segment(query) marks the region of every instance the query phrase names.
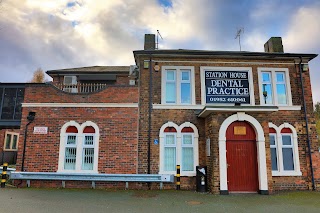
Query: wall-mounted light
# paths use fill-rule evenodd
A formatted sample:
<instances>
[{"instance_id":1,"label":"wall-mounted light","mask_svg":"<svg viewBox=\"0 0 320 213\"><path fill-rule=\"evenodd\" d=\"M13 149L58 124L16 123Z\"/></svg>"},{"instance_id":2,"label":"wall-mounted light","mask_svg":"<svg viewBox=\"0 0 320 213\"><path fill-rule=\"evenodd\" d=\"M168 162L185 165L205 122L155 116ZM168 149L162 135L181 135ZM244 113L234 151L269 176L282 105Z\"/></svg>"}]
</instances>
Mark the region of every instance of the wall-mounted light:
<instances>
[{"instance_id":1,"label":"wall-mounted light","mask_svg":"<svg viewBox=\"0 0 320 213\"><path fill-rule=\"evenodd\" d=\"M29 112L28 117L27 115L27 119L30 123L31 122L34 120L36 113L37 112Z\"/></svg>"},{"instance_id":2,"label":"wall-mounted light","mask_svg":"<svg viewBox=\"0 0 320 213\"><path fill-rule=\"evenodd\" d=\"M155 62L154 70L157 72L160 70L160 65L159 67L158 62Z\"/></svg>"},{"instance_id":3,"label":"wall-mounted light","mask_svg":"<svg viewBox=\"0 0 320 213\"><path fill-rule=\"evenodd\" d=\"M303 64L303 72L307 72L309 68L308 64Z\"/></svg>"},{"instance_id":4,"label":"wall-mounted light","mask_svg":"<svg viewBox=\"0 0 320 213\"><path fill-rule=\"evenodd\" d=\"M144 69L148 69L149 67L149 60L144 60L144 64L143 65Z\"/></svg>"}]
</instances>

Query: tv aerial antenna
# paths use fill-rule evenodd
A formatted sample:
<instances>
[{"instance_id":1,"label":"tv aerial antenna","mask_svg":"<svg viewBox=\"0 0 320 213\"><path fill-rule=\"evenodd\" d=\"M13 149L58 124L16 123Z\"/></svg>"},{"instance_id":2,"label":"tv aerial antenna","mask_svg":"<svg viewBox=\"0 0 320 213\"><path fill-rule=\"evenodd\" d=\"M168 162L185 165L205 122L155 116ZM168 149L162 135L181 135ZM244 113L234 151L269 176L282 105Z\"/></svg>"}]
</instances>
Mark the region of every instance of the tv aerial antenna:
<instances>
[{"instance_id":1,"label":"tv aerial antenna","mask_svg":"<svg viewBox=\"0 0 320 213\"><path fill-rule=\"evenodd\" d=\"M241 52L241 38L240 40L241 34L245 33L244 32L244 28L243 27L239 29L238 28L237 33L235 39L237 39L238 37L240 50Z\"/></svg>"},{"instance_id":2,"label":"tv aerial antenna","mask_svg":"<svg viewBox=\"0 0 320 213\"><path fill-rule=\"evenodd\" d=\"M156 43L156 49L159 49L159 37L160 37L162 41L163 39L159 31L160 30L157 30Z\"/></svg>"}]
</instances>

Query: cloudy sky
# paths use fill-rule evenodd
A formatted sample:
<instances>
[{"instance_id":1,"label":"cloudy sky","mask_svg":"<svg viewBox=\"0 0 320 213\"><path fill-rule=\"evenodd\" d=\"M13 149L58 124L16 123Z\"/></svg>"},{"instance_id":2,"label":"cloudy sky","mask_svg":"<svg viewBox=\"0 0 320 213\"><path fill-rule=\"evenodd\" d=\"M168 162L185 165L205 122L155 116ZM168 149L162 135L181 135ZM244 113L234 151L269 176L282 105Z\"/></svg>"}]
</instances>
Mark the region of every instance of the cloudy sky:
<instances>
[{"instance_id":1,"label":"cloudy sky","mask_svg":"<svg viewBox=\"0 0 320 213\"><path fill-rule=\"evenodd\" d=\"M264 51L263 44L272 36L282 36L285 52L298 53L320 53L320 0L314 0L152 0L21 0L2 0L0 7L0 82L24 82L31 79L33 71L40 67L44 70L100 65L127 65L134 64L132 51L143 49L143 38L145 33L155 33L159 30L163 38L158 46L163 49L199 49L237 51L239 50L238 40L234 40L237 29L243 26L244 32L241 37L242 51ZM320 101L320 55L310 63L314 102Z\"/></svg>"}]
</instances>

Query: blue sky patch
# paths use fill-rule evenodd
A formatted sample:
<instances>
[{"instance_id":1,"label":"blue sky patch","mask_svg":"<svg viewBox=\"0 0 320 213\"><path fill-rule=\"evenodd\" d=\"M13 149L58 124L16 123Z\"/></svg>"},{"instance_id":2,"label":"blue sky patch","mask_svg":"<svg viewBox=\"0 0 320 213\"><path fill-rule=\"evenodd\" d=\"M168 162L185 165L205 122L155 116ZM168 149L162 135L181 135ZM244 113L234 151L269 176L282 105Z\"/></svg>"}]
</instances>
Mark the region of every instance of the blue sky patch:
<instances>
[{"instance_id":1,"label":"blue sky patch","mask_svg":"<svg viewBox=\"0 0 320 213\"><path fill-rule=\"evenodd\" d=\"M79 22L77 21L72 21L71 23L74 28L76 25L79 25Z\"/></svg>"},{"instance_id":2,"label":"blue sky patch","mask_svg":"<svg viewBox=\"0 0 320 213\"><path fill-rule=\"evenodd\" d=\"M68 2L67 5L67 7L72 7L76 5L76 2Z\"/></svg>"},{"instance_id":3,"label":"blue sky patch","mask_svg":"<svg viewBox=\"0 0 320 213\"><path fill-rule=\"evenodd\" d=\"M158 1L161 6L168 7L172 7L172 1L170 0L158 0Z\"/></svg>"}]
</instances>

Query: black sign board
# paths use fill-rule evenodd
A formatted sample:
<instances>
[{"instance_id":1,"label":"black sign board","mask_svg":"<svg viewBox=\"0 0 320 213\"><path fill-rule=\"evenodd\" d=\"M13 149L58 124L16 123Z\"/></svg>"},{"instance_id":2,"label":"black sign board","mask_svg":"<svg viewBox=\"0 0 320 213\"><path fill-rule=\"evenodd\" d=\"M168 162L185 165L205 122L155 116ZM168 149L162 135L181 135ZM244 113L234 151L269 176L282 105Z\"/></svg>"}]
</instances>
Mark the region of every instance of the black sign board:
<instances>
[{"instance_id":1,"label":"black sign board","mask_svg":"<svg viewBox=\"0 0 320 213\"><path fill-rule=\"evenodd\" d=\"M205 71L205 81L206 99L206 103L231 103L250 104L250 92L249 87L248 72L244 71Z\"/></svg>"}]
</instances>

